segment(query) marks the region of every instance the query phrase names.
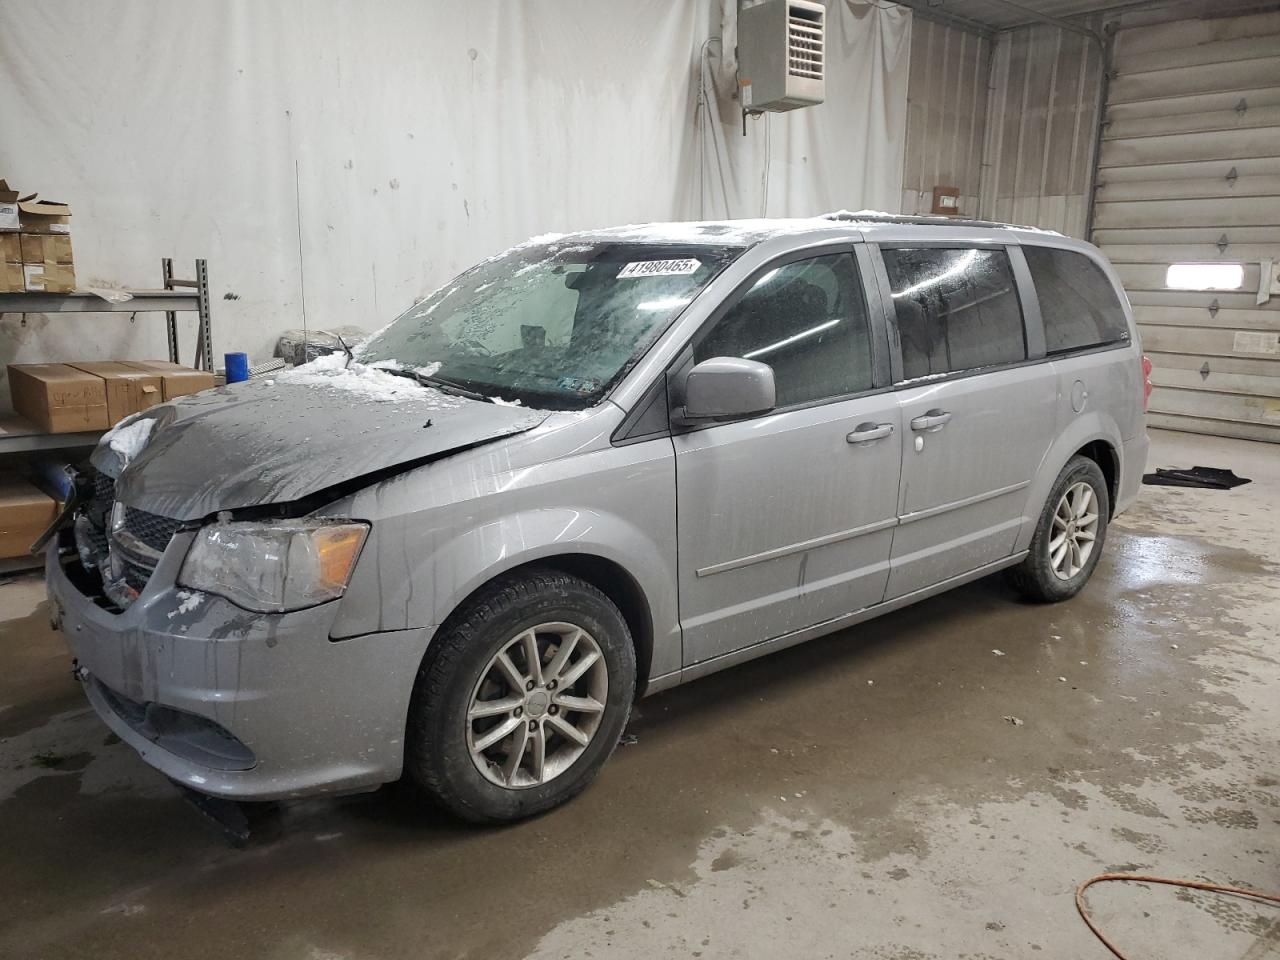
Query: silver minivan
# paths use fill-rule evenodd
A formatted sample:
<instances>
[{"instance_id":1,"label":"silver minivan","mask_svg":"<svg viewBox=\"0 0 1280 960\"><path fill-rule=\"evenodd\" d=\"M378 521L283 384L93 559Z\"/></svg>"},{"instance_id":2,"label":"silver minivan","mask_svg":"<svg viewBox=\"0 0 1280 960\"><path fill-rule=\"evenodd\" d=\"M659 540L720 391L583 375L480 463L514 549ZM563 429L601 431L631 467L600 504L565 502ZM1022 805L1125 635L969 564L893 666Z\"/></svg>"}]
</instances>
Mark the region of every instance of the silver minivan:
<instances>
[{"instance_id":1,"label":"silver minivan","mask_svg":"<svg viewBox=\"0 0 1280 960\"><path fill-rule=\"evenodd\" d=\"M1035 601L1063 601L1083 588L1099 560L1109 520L1136 498L1146 454L1146 366L1125 296L1110 266L1094 246L1049 233L988 223L841 214L821 219L662 224L539 238L477 265L352 350L278 374L180 399L125 421L98 445L46 554L53 620L65 633L90 702L111 729L165 775L202 794L251 801L370 789L406 774L443 807L474 821L507 821L544 811L583 790L615 748L636 698L876 616L1001 569Z\"/></svg>"}]
</instances>

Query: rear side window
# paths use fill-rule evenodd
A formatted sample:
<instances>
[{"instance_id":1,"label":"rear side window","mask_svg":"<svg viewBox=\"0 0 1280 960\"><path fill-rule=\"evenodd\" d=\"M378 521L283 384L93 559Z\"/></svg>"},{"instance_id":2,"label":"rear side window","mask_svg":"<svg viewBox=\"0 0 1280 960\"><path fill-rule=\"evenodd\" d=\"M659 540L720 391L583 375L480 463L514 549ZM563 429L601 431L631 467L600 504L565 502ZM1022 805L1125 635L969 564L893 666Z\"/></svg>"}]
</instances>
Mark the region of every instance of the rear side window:
<instances>
[{"instance_id":1,"label":"rear side window","mask_svg":"<svg viewBox=\"0 0 1280 960\"><path fill-rule=\"evenodd\" d=\"M868 318L857 265L851 254L837 254L792 262L763 272L739 301L726 312L694 347L695 362L715 357L740 357L765 363L773 368L778 406L789 406L863 391L873 387L872 360Z\"/></svg>"},{"instance_id":2,"label":"rear side window","mask_svg":"<svg viewBox=\"0 0 1280 960\"><path fill-rule=\"evenodd\" d=\"M1129 331L1124 312L1110 281L1097 264L1085 255L1071 251L1035 246L1024 246L1023 251L1038 293L1046 342L1046 352L1050 355L1129 340Z\"/></svg>"},{"instance_id":3,"label":"rear side window","mask_svg":"<svg viewBox=\"0 0 1280 960\"><path fill-rule=\"evenodd\" d=\"M1007 253L1003 250L951 248L885 248L882 253L890 282L901 344L904 380L1018 361L1027 358L1022 311Z\"/></svg>"}]
</instances>

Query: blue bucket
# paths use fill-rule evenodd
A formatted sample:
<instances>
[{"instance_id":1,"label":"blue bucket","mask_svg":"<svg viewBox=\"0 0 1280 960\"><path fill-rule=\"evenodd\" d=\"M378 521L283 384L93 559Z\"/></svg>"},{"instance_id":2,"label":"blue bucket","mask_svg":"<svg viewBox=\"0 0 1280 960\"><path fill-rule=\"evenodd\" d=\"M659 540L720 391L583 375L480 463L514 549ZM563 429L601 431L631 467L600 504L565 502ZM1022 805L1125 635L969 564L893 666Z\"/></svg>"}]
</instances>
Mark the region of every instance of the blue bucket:
<instances>
[{"instance_id":1,"label":"blue bucket","mask_svg":"<svg viewBox=\"0 0 1280 960\"><path fill-rule=\"evenodd\" d=\"M226 383L242 382L249 379L249 363L247 354L243 352L225 353Z\"/></svg>"}]
</instances>

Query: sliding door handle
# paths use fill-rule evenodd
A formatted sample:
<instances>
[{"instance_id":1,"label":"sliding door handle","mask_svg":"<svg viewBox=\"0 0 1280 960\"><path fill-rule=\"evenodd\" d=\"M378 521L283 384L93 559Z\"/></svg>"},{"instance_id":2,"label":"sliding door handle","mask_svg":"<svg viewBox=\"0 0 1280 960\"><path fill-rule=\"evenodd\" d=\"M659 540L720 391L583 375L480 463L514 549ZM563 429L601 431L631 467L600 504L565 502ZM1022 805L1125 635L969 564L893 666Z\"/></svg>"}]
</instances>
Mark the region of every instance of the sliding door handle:
<instances>
[{"instance_id":1,"label":"sliding door handle","mask_svg":"<svg viewBox=\"0 0 1280 960\"><path fill-rule=\"evenodd\" d=\"M893 423L881 423L867 422L860 425L847 435L846 440L851 444L867 444L890 436L893 432Z\"/></svg>"},{"instance_id":2,"label":"sliding door handle","mask_svg":"<svg viewBox=\"0 0 1280 960\"><path fill-rule=\"evenodd\" d=\"M952 419L952 413L935 408L928 411L923 415L910 419L910 426L913 431L922 432L934 432L941 429Z\"/></svg>"}]
</instances>

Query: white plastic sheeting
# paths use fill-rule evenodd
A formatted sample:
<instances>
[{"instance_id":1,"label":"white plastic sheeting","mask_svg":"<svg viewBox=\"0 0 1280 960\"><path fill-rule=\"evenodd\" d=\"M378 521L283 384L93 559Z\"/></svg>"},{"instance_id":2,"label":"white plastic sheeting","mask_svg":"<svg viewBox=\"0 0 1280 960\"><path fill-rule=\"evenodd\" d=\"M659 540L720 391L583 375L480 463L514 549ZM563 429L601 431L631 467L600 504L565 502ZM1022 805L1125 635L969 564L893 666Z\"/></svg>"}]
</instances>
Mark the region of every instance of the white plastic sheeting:
<instances>
[{"instance_id":1,"label":"white plastic sheeting","mask_svg":"<svg viewBox=\"0 0 1280 960\"><path fill-rule=\"evenodd\" d=\"M747 136L743 138L739 103L727 96L735 88L733 51L736 39L730 0L721 27L722 39L708 43L703 65L699 146L704 156L700 207L687 215L702 218L758 216L807 216L836 209L896 211L900 209L907 119L906 111L911 31L910 10L890 4L830 0L827 19L825 103L781 114L767 114L747 119Z\"/></svg>"},{"instance_id":2,"label":"white plastic sheeting","mask_svg":"<svg viewBox=\"0 0 1280 960\"><path fill-rule=\"evenodd\" d=\"M815 214L835 207L897 209L901 192L910 17L902 8L830 0L827 104L752 122L742 138L731 67L713 57L706 74L722 95L700 96L701 50L726 16L717 0L422 0L360 4L335 0L206 3L46 1L0 6L0 173L16 188L71 202L78 281L158 286L161 257L174 256L178 275L188 275L193 258L207 257L214 291L215 354L234 348L265 356L283 327L349 324L375 328L469 264L533 234L659 219ZM0 362L99 356L162 356L163 319L118 315L4 317ZM196 343L186 320L182 360L190 362Z\"/></svg>"}]
</instances>

